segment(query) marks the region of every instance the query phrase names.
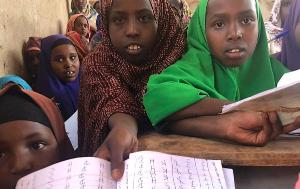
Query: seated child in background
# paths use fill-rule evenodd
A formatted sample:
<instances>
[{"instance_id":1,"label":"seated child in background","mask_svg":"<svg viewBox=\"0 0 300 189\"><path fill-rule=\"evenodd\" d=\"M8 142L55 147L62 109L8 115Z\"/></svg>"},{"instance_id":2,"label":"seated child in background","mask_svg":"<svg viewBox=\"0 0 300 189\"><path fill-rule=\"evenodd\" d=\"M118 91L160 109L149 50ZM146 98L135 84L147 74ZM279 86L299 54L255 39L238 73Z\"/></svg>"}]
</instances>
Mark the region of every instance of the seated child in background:
<instances>
[{"instance_id":1,"label":"seated child in background","mask_svg":"<svg viewBox=\"0 0 300 189\"><path fill-rule=\"evenodd\" d=\"M97 0L94 4L93 6L94 8L97 12L98 13L96 23L97 31L93 36L90 42L90 46L91 50L93 49L101 42L102 38L101 31L100 32L101 24L101 4L100 0Z\"/></svg>"},{"instance_id":2,"label":"seated child in background","mask_svg":"<svg viewBox=\"0 0 300 189\"><path fill-rule=\"evenodd\" d=\"M66 134L62 117L57 107L53 101L44 96L32 91L22 89L22 87L17 85L9 85L0 91L0 189L14 189L18 179L28 174L63 160L73 157L73 150L70 142Z\"/></svg>"},{"instance_id":3,"label":"seated child in background","mask_svg":"<svg viewBox=\"0 0 300 189\"><path fill-rule=\"evenodd\" d=\"M295 70L300 68L300 0L293 0L293 1L289 10L289 14L286 20L284 27L284 31L288 30L289 32L287 36L283 38L282 43L282 50L278 57L279 57L279 59L287 68L291 70Z\"/></svg>"},{"instance_id":4,"label":"seated child in background","mask_svg":"<svg viewBox=\"0 0 300 189\"><path fill-rule=\"evenodd\" d=\"M7 84L12 83L18 84L19 85L23 88L27 90L32 90L32 89L27 82L20 77L16 75L5 75L7 76L0 77L0 89L4 88Z\"/></svg>"},{"instance_id":5,"label":"seated child in background","mask_svg":"<svg viewBox=\"0 0 300 189\"><path fill-rule=\"evenodd\" d=\"M75 46L78 53L78 55L80 59L81 62L85 56L89 53L90 49L89 41L92 36L91 35L90 26L88 21L86 17L82 14L76 14L71 16L68 22L66 33L66 36L72 41Z\"/></svg>"},{"instance_id":6,"label":"seated child in background","mask_svg":"<svg viewBox=\"0 0 300 189\"><path fill-rule=\"evenodd\" d=\"M101 29L103 36L103 40L95 50L86 57L81 69L81 84L79 106L78 112L79 122L79 148L82 155L94 155L101 158L111 160L112 175L114 179L118 179L122 176L124 167L123 160L132 152L137 150L137 132L147 128L150 124L143 107L142 98L148 79L151 74L158 73L176 61L183 54L185 47L185 40L183 31L176 21L175 16L170 5L164 0L120 0L116 1L103 1L101 13L102 23Z\"/></svg>"},{"instance_id":7,"label":"seated child in background","mask_svg":"<svg viewBox=\"0 0 300 189\"><path fill-rule=\"evenodd\" d=\"M36 92L38 92L50 98L55 100L57 102L62 114L65 121L72 115L76 112L78 104L79 86L79 69L80 63L75 47L69 39L63 35L52 35L42 39L41 56L41 62L39 74L37 80Z\"/></svg>"},{"instance_id":8,"label":"seated child in background","mask_svg":"<svg viewBox=\"0 0 300 189\"><path fill-rule=\"evenodd\" d=\"M25 44L24 42L23 51L23 59L25 67L27 71L28 77L29 77L28 82L33 88L35 87L36 79L38 73L39 67L39 63L40 65L39 59L41 44L41 38L39 37L29 37L28 41Z\"/></svg>"},{"instance_id":9,"label":"seated child in background","mask_svg":"<svg viewBox=\"0 0 300 189\"><path fill-rule=\"evenodd\" d=\"M161 73L150 77L147 87L147 91L144 97L144 105L148 116L155 127L159 127L170 133L199 137L218 138L230 140L243 144L261 146L274 139L280 134L289 132L300 127L300 118L290 125L282 126L276 112L251 112L241 111L220 115L223 105L246 98L255 94L275 87L279 79L287 70L277 61L269 56L267 45L267 40L261 13L257 1L241 0L201 0L199 5L190 22L187 35L188 49L185 55L179 60Z\"/></svg>"},{"instance_id":10,"label":"seated child in background","mask_svg":"<svg viewBox=\"0 0 300 189\"><path fill-rule=\"evenodd\" d=\"M268 40L271 40L268 44L270 54L276 54L281 52L282 38L277 38L279 39L272 40L273 39L279 34L284 31L283 27L289 12L289 8L291 3L293 0L275 0L273 6L269 20L265 22L265 26Z\"/></svg>"}]
</instances>

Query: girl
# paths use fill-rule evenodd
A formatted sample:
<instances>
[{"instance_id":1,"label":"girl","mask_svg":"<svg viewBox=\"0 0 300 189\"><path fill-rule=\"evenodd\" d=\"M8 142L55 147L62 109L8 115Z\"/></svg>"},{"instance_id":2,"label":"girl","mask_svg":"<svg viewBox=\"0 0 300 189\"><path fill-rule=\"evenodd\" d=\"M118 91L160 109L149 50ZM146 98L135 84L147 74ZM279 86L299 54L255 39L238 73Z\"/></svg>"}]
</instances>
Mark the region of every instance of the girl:
<instances>
[{"instance_id":1,"label":"girl","mask_svg":"<svg viewBox=\"0 0 300 189\"><path fill-rule=\"evenodd\" d=\"M80 64L78 56L75 48L72 43L68 38L63 35L52 35L42 39L41 58L41 64L39 73L37 83L36 91L50 98L52 98L57 102L62 114L65 121L77 110L78 103L79 87L79 68Z\"/></svg>"},{"instance_id":2,"label":"girl","mask_svg":"<svg viewBox=\"0 0 300 189\"><path fill-rule=\"evenodd\" d=\"M284 23L288 15L288 11L292 0L275 0L271 13L271 15L269 19L265 24L268 40L273 40L268 43L269 47L269 50L270 54L275 54L281 52L281 44L282 38L276 39L274 39L277 35L284 31L283 29Z\"/></svg>"},{"instance_id":3,"label":"girl","mask_svg":"<svg viewBox=\"0 0 300 189\"><path fill-rule=\"evenodd\" d=\"M29 77L28 81L30 85L34 88L36 83L36 79L39 68L40 61L39 60L40 53L41 47L41 38L39 37L29 37L28 41L25 44L24 42L23 51L23 59L25 67L27 71Z\"/></svg>"},{"instance_id":4,"label":"girl","mask_svg":"<svg viewBox=\"0 0 300 189\"><path fill-rule=\"evenodd\" d=\"M148 78L151 74L158 73L179 58L183 53L185 44L183 31L177 23L171 7L165 0L110 0L103 1L101 13L102 23L101 31L103 35L103 40L93 53L86 57L82 68L81 83L79 109L79 149L83 155L90 155L94 154L99 157L111 160L112 164L112 175L115 180L122 176L123 166L123 158L131 152L137 150L137 138L138 126L145 128L149 123L144 111L142 103L142 98Z\"/></svg>"},{"instance_id":5,"label":"girl","mask_svg":"<svg viewBox=\"0 0 300 189\"><path fill-rule=\"evenodd\" d=\"M300 0L293 0L293 2L289 10L289 14L286 20L285 27L284 25L284 30L288 30L289 32L288 36L284 37L283 40L282 47L282 51L280 55L279 54L279 58L284 65L291 70L295 70L300 68L299 57L300 59Z\"/></svg>"},{"instance_id":6,"label":"girl","mask_svg":"<svg viewBox=\"0 0 300 189\"><path fill-rule=\"evenodd\" d=\"M274 59L270 58L268 52L266 34L257 1L241 0L201 0L199 5L191 20L188 30L188 50L182 59L178 61L160 74L151 76L148 83L148 90L144 97L144 105L147 113L153 125L172 133L200 137L211 137L231 140L243 144L261 146L282 133L292 131L300 126L300 119L290 125L282 126L275 112L245 112L241 111L220 115L223 105L248 97L265 90L275 87L279 79L286 70L283 66Z\"/></svg>"},{"instance_id":7,"label":"girl","mask_svg":"<svg viewBox=\"0 0 300 189\"><path fill-rule=\"evenodd\" d=\"M90 49L89 41L91 36L90 27L90 26L86 17L82 14L76 14L72 16L71 16L68 22L66 33L66 36L72 41L76 48L80 60L81 62L88 53L89 53Z\"/></svg>"},{"instance_id":8,"label":"girl","mask_svg":"<svg viewBox=\"0 0 300 189\"><path fill-rule=\"evenodd\" d=\"M63 120L56 105L49 99L44 96L29 90L24 90L21 86L14 84L10 84L0 91L0 188L10 189L14 189L18 179L28 174L58 162L73 157L73 152L71 144L65 132Z\"/></svg>"},{"instance_id":9,"label":"girl","mask_svg":"<svg viewBox=\"0 0 300 189\"><path fill-rule=\"evenodd\" d=\"M191 17L191 12L189 8L188 3L187 4L186 0L168 0L171 5L174 12L176 16L176 18L181 27L185 30L186 30Z\"/></svg>"},{"instance_id":10,"label":"girl","mask_svg":"<svg viewBox=\"0 0 300 189\"><path fill-rule=\"evenodd\" d=\"M89 0L72 0L71 3L71 7L72 11L69 15L71 16L77 14L83 14L88 20L90 24L91 22L91 30L96 31L96 23L97 13L95 9L91 5Z\"/></svg>"}]
</instances>

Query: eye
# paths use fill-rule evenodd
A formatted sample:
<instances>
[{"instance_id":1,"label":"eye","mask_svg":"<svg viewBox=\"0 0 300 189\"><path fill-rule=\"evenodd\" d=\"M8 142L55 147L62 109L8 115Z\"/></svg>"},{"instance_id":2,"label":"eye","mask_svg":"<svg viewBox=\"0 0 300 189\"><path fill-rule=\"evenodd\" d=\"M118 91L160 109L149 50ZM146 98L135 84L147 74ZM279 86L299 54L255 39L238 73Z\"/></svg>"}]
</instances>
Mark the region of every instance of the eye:
<instances>
[{"instance_id":1,"label":"eye","mask_svg":"<svg viewBox=\"0 0 300 189\"><path fill-rule=\"evenodd\" d=\"M44 148L46 145L46 143L44 142L35 142L31 144L31 148L35 150L39 150Z\"/></svg>"},{"instance_id":2,"label":"eye","mask_svg":"<svg viewBox=\"0 0 300 189\"><path fill-rule=\"evenodd\" d=\"M54 59L56 60L54 61L61 63L63 62L63 58L62 57L58 57Z\"/></svg>"},{"instance_id":3,"label":"eye","mask_svg":"<svg viewBox=\"0 0 300 189\"><path fill-rule=\"evenodd\" d=\"M73 55L69 58L74 61L75 60L77 59L77 56L75 55Z\"/></svg>"},{"instance_id":4,"label":"eye","mask_svg":"<svg viewBox=\"0 0 300 189\"><path fill-rule=\"evenodd\" d=\"M138 19L141 23L145 23L149 22L152 18L152 17L148 15L144 15L138 18Z\"/></svg>"},{"instance_id":5,"label":"eye","mask_svg":"<svg viewBox=\"0 0 300 189\"><path fill-rule=\"evenodd\" d=\"M112 20L113 23L117 24L121 24L125 22L125 19L121 17L113 17Z\"/></svg>"},{"instance_id":6,"label":"eye","mask_svg":"<svg viewBox=\"0 0 300 189\"><path fill-rule=\"evenodd\" d=\"M246 25L251 23L251 22L255 21L255 19L250 17L245 17L244 19L243 17L242 24L246 24Z\"/></svg>"},{"instance_id":7,"label":"eye","mask_svg":"<svg viewBox=\"0 0 300 189\"><path fill-rule=\"evenodd\" d=\"M216 21L214 25L217 29L221 29L220 28L224 27L224 25L225 25L223 21Z\"/></svg>"}]
</instances>

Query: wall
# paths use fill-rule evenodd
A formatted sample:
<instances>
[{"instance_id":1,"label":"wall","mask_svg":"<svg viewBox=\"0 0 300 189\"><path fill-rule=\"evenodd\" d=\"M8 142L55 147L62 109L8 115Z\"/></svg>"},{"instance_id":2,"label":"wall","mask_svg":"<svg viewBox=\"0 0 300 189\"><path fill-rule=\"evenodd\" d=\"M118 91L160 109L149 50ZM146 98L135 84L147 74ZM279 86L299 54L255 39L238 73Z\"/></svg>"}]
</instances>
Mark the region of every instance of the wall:
<instances>
[{"instance_id":1,"label":"wall","mask_svg":"<svg viewBox=\"0 0 300 189\"><path fill-rule=\"evenodd\" d=\"M64 33L68 17L68 12L69 4L67 0L53 0L49 1L43 0L0 0L0 76L7 74L15 74L24 75L21 52L23 43L30 36L40 36L44 37L51 34Z\"/></svg>"}]
</instances>

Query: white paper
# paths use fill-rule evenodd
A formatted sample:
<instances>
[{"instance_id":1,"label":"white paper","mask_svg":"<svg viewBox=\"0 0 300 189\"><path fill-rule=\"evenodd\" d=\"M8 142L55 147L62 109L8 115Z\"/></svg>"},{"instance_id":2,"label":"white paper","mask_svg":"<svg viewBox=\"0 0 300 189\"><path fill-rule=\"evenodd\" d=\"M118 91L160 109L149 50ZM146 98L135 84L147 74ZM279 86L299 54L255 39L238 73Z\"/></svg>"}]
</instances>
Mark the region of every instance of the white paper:
<instances>
[{"instance_id":1,"label":"white paper","mask_svg":"<svg viewBox=\"0 0 300 189\"><path fill-rule=\"evenodd\" d=\"M225 177L226 184L228 189L235 189L235 185L234 176L233 169L225 168L223 168L223 172Z\"/></svg>"},{"instance_id":2,"label":"white paper","mask_svg":"<svg viewBox=\"0 0 300 189\"><path fill-rule=\"evenodd\" d=\"M76 111L69 119L65 121L65 129L69 138L74 149L75 151L78 147L78 111Z\"/></svg>"},{"instance_id":3,"label":"white paper","mask_svg":"<svg viewBox=\"0 0 300 189\"><path fill-rule=\"evenodd\" d=\"M297 70L290 72L284 74L281 78L277 84L277 87L280 87L285 86L290 84L295 83L299 81L300 81L300 69L298 70Z\"/></svg>"},{"instance_id":4,"label":"white paper","mask_svg":"<svg viewBox=\"0 0 300 189\"><path fill-rule=\"evenodd\" d=\"M117 182L113 181L111 177L111 171L110 162L98 158L90 157L85 157L72 159L61 162L32 173L22 178L18 181L16 189L226 189L227 187L222 167L220 160L208 160L172 155L157 152L143 151L130 154L129 159L125 161L125 169L124 174L121 180ZM226 175L229 182L230 187L234 181L232 172Z\"/></svg>"}]
</instances>

